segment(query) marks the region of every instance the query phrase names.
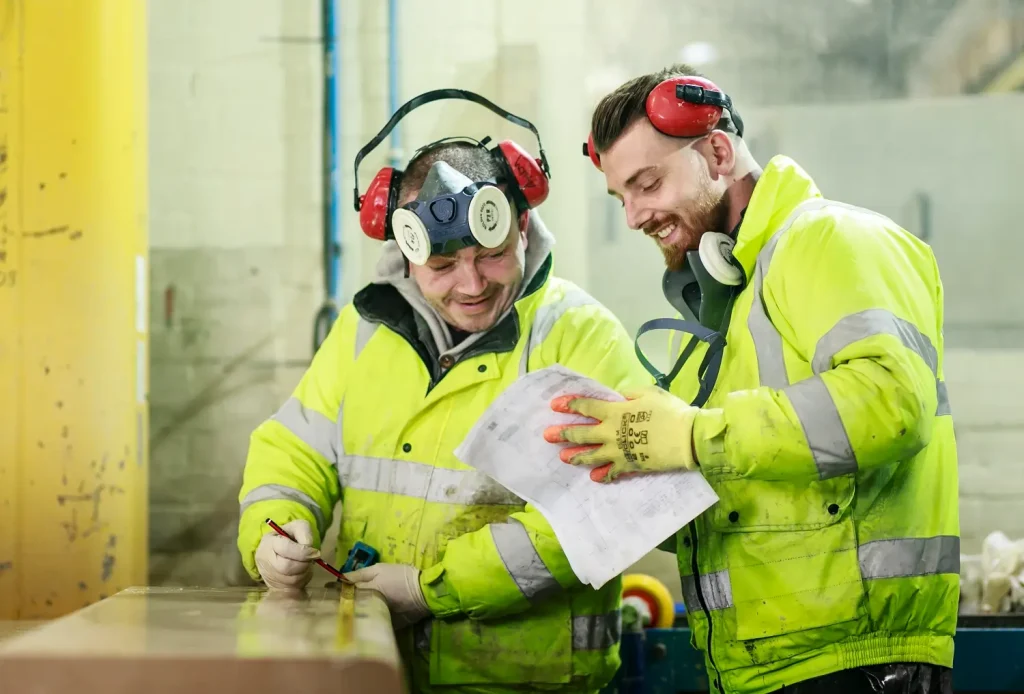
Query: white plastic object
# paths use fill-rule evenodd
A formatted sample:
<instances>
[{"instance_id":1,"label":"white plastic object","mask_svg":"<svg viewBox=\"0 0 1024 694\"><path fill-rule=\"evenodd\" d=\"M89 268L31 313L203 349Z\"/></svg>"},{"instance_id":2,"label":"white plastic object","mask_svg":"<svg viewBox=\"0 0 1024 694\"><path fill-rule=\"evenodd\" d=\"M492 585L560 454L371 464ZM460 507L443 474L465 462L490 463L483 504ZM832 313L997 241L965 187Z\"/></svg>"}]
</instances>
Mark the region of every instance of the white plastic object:
<instances>
[{"instance_id":1,"label":"white plastic object","mask_svg":"<svg viewBox=\"0 0 1024 694\"><path fill-rule=\"evenodd\" d=\"M962 555L960 562L960 575L961 579L960 596L960 611L967 613L979 612L982 595L984 576L982 564L982 557L978 555Z\"/></svg>"},{"instance_id":2,"label":"white plastic object","mask_svg":"<svg viewBox=\"0 0 1024 694\"><path fill-rule=\"evenodd\" d=\"M418 265L424 265L429 258L431 251L429 236L425 226L415 213L402 207L392 212L392 228L395 239L402 252L411 263Z\"/></svg>"},{"instance_id":3,"label":"white plastic object","mask_svg":"<svg viewBox=\"0 0 1024 694\"><path fill-rule=\"evenodd\" d=\"M495 248L501 245L507 237L511 226L511 210L507 199L502 191L494 186L483 186L474 195L469 205L468 214L468 221L471 233L480 245L487 248Z\"/></svg>"},{"instance_id":4,"label":"white plastic object","mask_svg":"<svg viewBox=\"0 0 1024 694\"><path fill-rule=\"evenodd\" d=\"M988 535L982 543L982 556L983 568L986 575L990 576L996 573L1010 575L1017 573L1021 558L1021 551L1018 543L1011 541L1003 532L997 531Z\"/></svg>"},{"instance_id":5,"label":"white plastic object","mask_svg":"<svg viewBox=\"0 0 1024 694\"><path fill-rule=\"evenodd\" d=\"M741 283L743 276L742 270L731 263L732 251L735 243L731 237L726 234L715 232L705 232L701 237L698 249L700 259L704 267L713 279L724 285L731 286L736 286Z\"/></svg>"},{"instance_id":6,"label":"white plastic object","mask_svg":"<svg viewBox=\"0 0 1024 694\"><path fill-rule=\"evenodd\" d=\"M1009 611L1014 612L1018 612L1024 610L1024 570L1019 575L1010 577L1009 607Z\"/></svg>"},{"instance_id":7,"label":"white plastic object","mask_svg":"<svg viewBox=\"0 0 1024 694\"><path fill-rule=\"evenodd\" d=\"M981 605L981 611L985 613L1009 612L1009 601L1011 585L1011 576L1001 572L994 572L985 577Z\"/></svg>"}]
</instances>

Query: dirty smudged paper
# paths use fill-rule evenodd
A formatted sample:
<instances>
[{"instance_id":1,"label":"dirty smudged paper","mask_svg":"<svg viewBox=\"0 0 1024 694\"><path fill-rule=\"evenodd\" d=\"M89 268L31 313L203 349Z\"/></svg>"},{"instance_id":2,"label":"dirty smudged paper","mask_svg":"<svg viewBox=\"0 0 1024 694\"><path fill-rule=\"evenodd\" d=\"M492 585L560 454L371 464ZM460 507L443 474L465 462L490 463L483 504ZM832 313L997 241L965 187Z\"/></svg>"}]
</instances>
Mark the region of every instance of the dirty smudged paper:
<instances>
[{"instance_id":1,"label":"dirty smudged paper","mask_svg":"<svg viewBox=\"0 0 1024 694\"><path fill-rule=\"evenodd\" d=\"M556 413L549 408L551 399L568 393L620 401L624 398L602 385L558 364L522 377L493 402L454 453L464 463L488 475L536 508L550 523L576 576L584 583L599 589L717 501L717 496L699 472L674 472L634 476L608 484L594 483L589 477L590 467L564 464L558 456L562 445L545 442L541 433L549 425L594 421L578 415Z\"/></svg>"}]
</instances>

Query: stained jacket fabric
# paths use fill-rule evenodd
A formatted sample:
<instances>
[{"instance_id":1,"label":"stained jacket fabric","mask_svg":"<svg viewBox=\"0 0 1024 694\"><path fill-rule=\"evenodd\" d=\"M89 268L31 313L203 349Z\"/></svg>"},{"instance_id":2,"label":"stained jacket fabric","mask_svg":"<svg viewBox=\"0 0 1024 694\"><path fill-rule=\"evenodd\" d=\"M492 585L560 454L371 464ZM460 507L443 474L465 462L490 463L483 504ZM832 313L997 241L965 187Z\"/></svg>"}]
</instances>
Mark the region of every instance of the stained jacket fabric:
<instances>
[{"instance_id":1,"label":"stained jacket fabric","mask_svg":"<svg viewBox=\"0 0 1024 694\"><path fill-rule=\"evenodd\" d=\"M951 667L959 592L959 534L957 461L952 417L943 379L943 291L935 258L927 245L880 214L823 198L810 176L788 157L772 158L757 183L738 232L734 253L748 281L734 303L719 379L694 424L694 444L703 473L721 500L677 534L675 543L694 645L704 651L713 691L758 694L838 670L891 662L922 663ZM673 392L690 402L697 393L696 369L707 349L703 343L671 385ZM674 339L675 355L687 340Z\"/></svg>"},{"instance_id":2,"label":"stained jacket fabric","mask_svg":"<svg viewBox=\"0 0 1024 694\"><path fill-rule=\"evenodd\" d=\"M449 331L402 275L397 248L388 246L380 263L381 278L358 293L346 307L290 399L253 433L240 499L242 508L238 544L246 569L257 578L253 556L268 516L280 523L305 517L322 537L340 500L339 561L357 540L377 548L382 562L410 563L421 569L421 585L434 617L398 634L415 691L597 691L609 681L619 664L621 582L617 578L598 590L580 585L548 523L539 512L488 477L460 463L452 453L493 400L523 373L558 363L619 390L650 381L633 356L631 341L614 315L575 285L551 275L550 236L533 212L530 225L525 287L512 310L491 329L454 345Z\"/></svg>"}]
</instances>

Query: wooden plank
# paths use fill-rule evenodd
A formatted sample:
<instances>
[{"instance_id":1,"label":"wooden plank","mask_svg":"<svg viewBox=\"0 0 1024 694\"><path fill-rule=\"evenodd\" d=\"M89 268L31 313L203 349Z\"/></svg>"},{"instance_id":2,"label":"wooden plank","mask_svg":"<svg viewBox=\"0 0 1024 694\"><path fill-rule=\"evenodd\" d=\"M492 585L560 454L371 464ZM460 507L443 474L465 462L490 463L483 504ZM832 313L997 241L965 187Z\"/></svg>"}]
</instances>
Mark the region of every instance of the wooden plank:
<instances>
[{"instance_id":1,"label":"wooden plank","mask_svg":"<svg viewBox=\"0 0 1024 694\"><path fill-rule=\"evenodd\" d=\"M251 588L196 589L190 588L129 588L112 597L0 643L0 691L33 694L124 694L139 692L158 694L214 692L218 694L278 694L285 691L339 694L372 691L376 694L397 694L404 691L403 674L386 604L378 593L349 586L331 586L289 595Z\"/></svg>"},{"instance_id":2,"label":"wooden plank","mask_svg":"<svg viewBox=\"0 0 1024 694\"><path fill-rule=\"evenodd\" d=\"M0 641L16 636L35 628L40 625L45 624L46 620L5 620L0 622Z\"/></svg>"}]
</instances>

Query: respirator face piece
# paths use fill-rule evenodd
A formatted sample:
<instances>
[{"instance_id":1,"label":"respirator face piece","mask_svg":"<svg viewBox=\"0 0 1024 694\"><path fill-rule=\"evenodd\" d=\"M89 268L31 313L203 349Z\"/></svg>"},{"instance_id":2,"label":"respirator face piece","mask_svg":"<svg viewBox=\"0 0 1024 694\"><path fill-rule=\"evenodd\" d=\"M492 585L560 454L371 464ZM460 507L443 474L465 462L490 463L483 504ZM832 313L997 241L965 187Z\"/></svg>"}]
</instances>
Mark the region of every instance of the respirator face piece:
<instances>
[{"instance_id":1,"label":"respirator face piece","mask_svg":"<svg viewBox=\"0 0 1024 694\"><path fill-rule=\"evenodd\" d=\"M425 264L431 255L450 253L466 247L477 245L487 248L495 248L504 244L512 225L512 211L508 198L503 190L491 182L474 182L444 162L436 162L432 166L416 199L394 211L391 222L395 240L408 261L419 266Z\"/></svg>"},{"instance_id":2,"label":"respirator face piece","mask_svg":"<svg viewBox=\"0 0 1024 694\"><path fill-rule=\"evenodd\" d=\"M661 318L646 322L638 331L635 348L638 359L660 387L667 389L702 341L708 345L697 371L699 390L691 405L701 407L709 398L717 381L726 345L726 338L733 304L745 282L745 271L731 253L735 243L730 235L714 232L706 232L702 236L697 250L687 251L681 270L666 270L663 276L662 286L665 298L685 319ZM664 375L646 358L639 346L639 337L652 330L671 330L691 337L668 373Z\"/></svg>"},{"instance_id":3,"label":"respirator face piece","mask_svg":"<svg viewBox=\"0 0 1024 694\"><path fill-rule=\"evenodd\" d=\"M689 320L695 320L713 330L717 330L721 323L725 310L736 291L744 282L744 272L732 256L732 249L735 243L729 235L716 232L707 232L702 235L697 250L687 251L683 268L679 270L667 270L663 276L662 286L664 295L671 305Z\"/></svg>"}]
</instances>

